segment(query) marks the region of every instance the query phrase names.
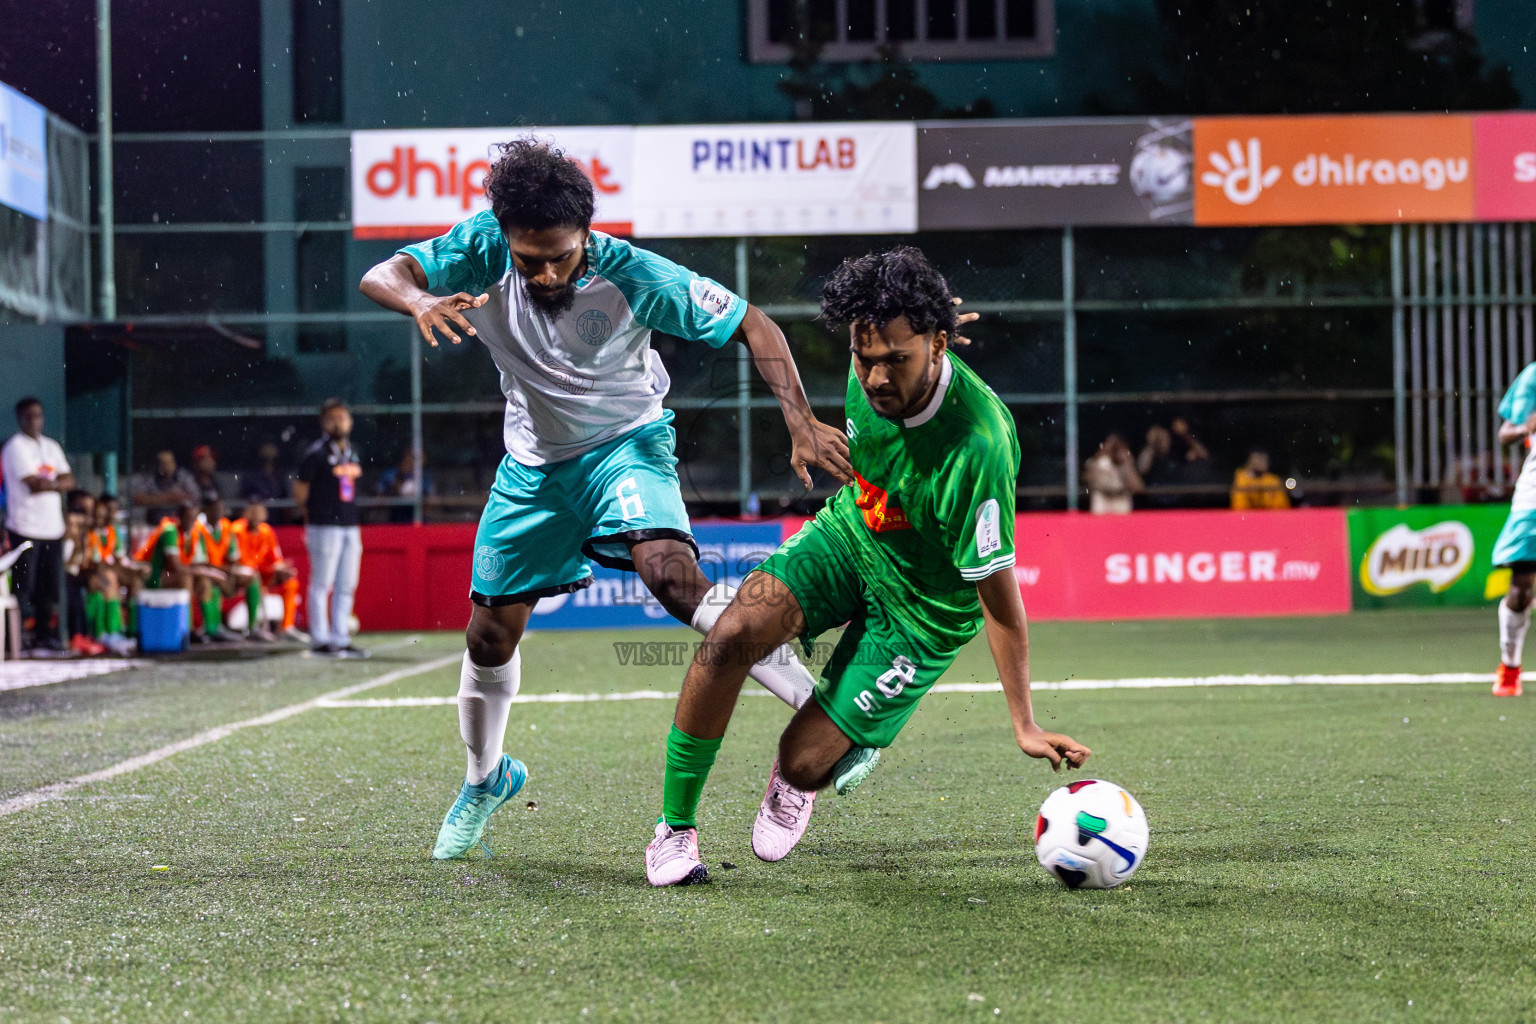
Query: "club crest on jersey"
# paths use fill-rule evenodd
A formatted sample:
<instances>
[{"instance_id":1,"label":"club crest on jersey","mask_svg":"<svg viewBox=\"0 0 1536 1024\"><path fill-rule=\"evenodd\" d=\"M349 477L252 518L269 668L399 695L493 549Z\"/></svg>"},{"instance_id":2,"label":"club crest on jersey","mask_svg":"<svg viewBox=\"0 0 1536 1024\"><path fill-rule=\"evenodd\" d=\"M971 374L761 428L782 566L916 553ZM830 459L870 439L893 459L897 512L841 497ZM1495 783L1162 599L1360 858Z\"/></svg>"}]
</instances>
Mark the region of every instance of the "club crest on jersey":
<instances>
[{"instance_id":1,"label":"club crest on jersey","mask_svg":"<svg viewBox=\"0 0 1536 1024\"><path fill-rule=\"evenodd\" d=\"M1000 531L1000 509L997 499L988 499L979 508L976 516L975 535L978 558L984 558L1000 550L1002 546Z\"/></svg>"},{"instance_id":2,"label":"club crest on jersey","mask_svg":"<svg viewBox=\"0 0 1536 1024\"><path fill-rule=\"evenodd\" d=\"M488 581L495 581L501 576L505 565L504 558L494 547L487 545L482 545L475 551L475 573L478 578Z\"/></svg>"},{"instance_id":3,"label":"club crest on jersey","mask_svg":"<svg viewBox=\"0 0 1536 1024\"><path fill-rule=\"evenodd\" d=\"M601 345L609 339L612 333L612 322L606 313L597 309L588 309L578 316L575 324L577 333L581 340L591 346Z\"/></svg>"},{"instance_id":4,"label":"club crest on jersey","mask_svg":"<svg viewBox=\"0 0 1536 1024\"><path fill-rule=\"evenodd\" d=\"M886 491L871 483L855 471L855 477L860 493L855 505L861 510L867 526L875 533L914 528L905 513L898 505L894 504Z\"/></svg>"},{"instance_id":5,"label":"club crest on jersey","mask_svg":"<svg viewBox=\"0 0 1536 1024\"><path fill-rule=\"evenodd\" d=\"M699 278L692 281L689 288L691 298L695 305L712 317L721 317L733 308L736 298L733 294L705 279Z\"/></svg>"}]
</instances>

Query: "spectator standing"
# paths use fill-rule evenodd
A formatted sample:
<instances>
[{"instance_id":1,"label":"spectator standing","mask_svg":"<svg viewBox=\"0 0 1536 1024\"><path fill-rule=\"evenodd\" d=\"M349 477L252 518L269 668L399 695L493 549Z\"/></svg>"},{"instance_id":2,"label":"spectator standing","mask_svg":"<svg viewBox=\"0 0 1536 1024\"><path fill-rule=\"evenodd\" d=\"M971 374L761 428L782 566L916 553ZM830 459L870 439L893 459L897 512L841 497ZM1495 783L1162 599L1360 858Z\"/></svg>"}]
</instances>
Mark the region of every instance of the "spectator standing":
<instances>
[{"instance_id":1,"label":"spectator standing","mask_svg":"<svg viewBox=\"0 0 1536 1024\"><path fill-rule=\"evenodd\" d=\"M155 472L135 489L132 495L134 503L145 507L146 522L153 528L168 518L175 518L184 503L199 504L199 492L197 481L191 473L179 466L174 453L168 449L157 452Z\"/></svg>"},{"instance_id":2,"label":"spectator standing","mask_svg":"<svg viewBox=\"0 0 1536 1024\"><path fill-rule=\"evenodd\" d=\"M1094 455L1087 460L1084 469L1084 483L1090 493L1090 511L1094 514L1126 514L1132 511L1133 495L1144 491L1144 484L1138 472L1135 459L1125 441L1117 434L1109 434Z\"/></svg>"},{"instance_id":3,"label":"spectator standing","mask_svg":"<svg viewBox=\"0 0 1536 1024\"><path fill-rule=\"evenodd\" d=\"M1175 487L1183 482L1183 463L1172 456L1173 438L1169 429L1161 425L1154 425L1147 430L1145 445L1137 456L1136 466L1146 488ZM1146 502L1150 507L1159 508L1177 507L1180 495L1151 492Z\"/></svg>"},{"instance_id":4,"label":"spectator standing","mask_svg":"<svg viewBox=\"0 0 1536 1024\"><path fill-rule=\"evenodd\" d=\"M1268 453L1261 450L1251 452L1246 463L1235 471L1230 497L1230 508L1237 510L1288 509L1292 506L1289 494L1278 476L1271 471Z\"/></svg>"},{"instance_id":5,"label":"spectator standing","mask_svg":"<svg viewBox=\"0 0 1536 1024\"><path fill-rule=\"evenodd\" d=\"M306 521L306 542L312 566L307 601L313 655L361 659L368 654L351 644L349 624L359 574L362 549L359 511L356 503L358 478L361 474L358 456L349 439L353 421L345 404L336 398L324 402L319 416L323 436L308 448L301 462L293 486L294 501Z\"/></svg>"},{"instance_id":6,"label":"spectator standing","mask_svg":"<svg viewBox=\"0 0 1536 1024\"><path fill-rule=\"evenodd\" d=\"M33 546L14 565L13 587L25 616L29 610L34 621L32 648L56 652L63 648L52 622L63 581L63 543L65 523L62 495L74 487L74 479L62 449L56 441L43 435L44 409L39 399L29 396L17 402L15 409L19 429L0 450L7 501L6 526L11 547L30 540Z\"/></svg>"}]
</instances>

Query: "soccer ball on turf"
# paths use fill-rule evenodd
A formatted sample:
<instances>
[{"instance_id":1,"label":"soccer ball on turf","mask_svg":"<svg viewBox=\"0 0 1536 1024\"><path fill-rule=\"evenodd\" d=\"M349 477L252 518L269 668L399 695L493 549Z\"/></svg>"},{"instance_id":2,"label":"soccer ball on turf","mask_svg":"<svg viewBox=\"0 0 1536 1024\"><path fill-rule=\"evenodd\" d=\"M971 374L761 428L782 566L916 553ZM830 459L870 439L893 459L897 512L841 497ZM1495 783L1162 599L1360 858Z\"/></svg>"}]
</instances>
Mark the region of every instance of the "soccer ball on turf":
<instances>
[{"instance_id":1,"label":"soccer ball on turf","mask_svg":"<svg viewBox=\"0 0 1536 1024\"><path fill-rule=\"evenodd\" d=\"M1146 816L1138 802L1120 786L1101 780L1079 780L1052 792L1039 810L1035 825L1035 847L1040 864L1069 888L1111 889L1128 879L1140 865L1148 845L1149 832Z\"/></svg>"}]
</instances>

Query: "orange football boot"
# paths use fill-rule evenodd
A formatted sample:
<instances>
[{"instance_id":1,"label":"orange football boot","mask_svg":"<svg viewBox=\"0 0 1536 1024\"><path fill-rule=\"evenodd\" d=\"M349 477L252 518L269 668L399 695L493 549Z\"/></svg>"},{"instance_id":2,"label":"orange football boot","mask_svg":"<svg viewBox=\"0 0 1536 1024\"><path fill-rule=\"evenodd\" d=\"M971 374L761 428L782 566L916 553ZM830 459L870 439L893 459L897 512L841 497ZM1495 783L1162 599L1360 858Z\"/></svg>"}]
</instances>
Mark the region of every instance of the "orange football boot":
<instances>
[{"instance_id":1,"label":"orange football boot","mask_svg":"<svg viewBox=\"0 0 1536 1024\"><path fill-rule=\"evenodd\" d=\"M1521 670L1518 666L1508 666L1501 662L1498 669L1497 677L1492 689L1493 696L1501 697L1517 697L1522 695Z\"/></svg>"}]
</instances>

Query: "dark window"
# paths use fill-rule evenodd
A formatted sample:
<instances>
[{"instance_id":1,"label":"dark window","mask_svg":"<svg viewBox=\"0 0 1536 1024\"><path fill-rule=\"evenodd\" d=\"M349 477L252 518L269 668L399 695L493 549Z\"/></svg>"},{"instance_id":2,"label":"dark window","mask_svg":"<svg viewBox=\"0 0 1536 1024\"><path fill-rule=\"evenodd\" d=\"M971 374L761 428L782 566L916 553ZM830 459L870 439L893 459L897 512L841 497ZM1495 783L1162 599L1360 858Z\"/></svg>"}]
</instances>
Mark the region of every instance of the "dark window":
<instances>
[{"instance_id":1,"label":"dark window","mask_svg":"<svg viewBox=\"0 0 1536 1024\"><path fill-rule=\"evenodd\" d=\"M967 19L966 32L968 37L974 39L992 38L996 36L997 29L996 6L995 0L970 0L967 6Z\"/></svg>"},{"instance_id":2,"label":"dark window","mask_svg":"<svg viewBox=\"0 0 1536 1024\"><path fill-rule=\"evenodd\" d=\"M339 123L342 119L342 67L341 0L292 0L293 42L293 81L294 121L298 123Z\"/></svg>"},{"instance_id":3,"label":"dark window","mask_svg":"<svg viewBox=\"0 0 1536 1024\"><path fill-rule=\"evenodd\" d=\"M1454 30L1457 26L1457 5L1456 0L1422 0L1422 8L1424 21L1427 28L1442 30Z\"/></svg>"},{"instance_id":4,"label":"dark window","mask_svg":"<svg viewBox=\"0 0 1536 1024\"><path fill-rule=\"evenodd\" d=\"M927 9L927 38L934 40L954 40L957 36L957 0L928 0Z\"/></svg>"},{"instance_id":5,"label":"dark window","mask_svg":"<svg viewBox=\"0 0 1536 1024\"><path fill-rule=\"evenodd\" d=\"M776 44L788 44L792 38L795 24L796 0L767 0L766 6L767 20L767 37L770 42Z\"/></svg>"},{"instance_id":6,"label":"dark window","mask_svg":"<svg viewBox=\"0 0 1536 1024\"><path fill-rule=\"evenodd\" d=\"M813 41L818 59L835 62L878 60L889 46L907 60L991 60L1046 56L1053 52L1055 0L787 0L748 0L749 47L752 60L760 62L788 61L803 51L802 42Z\"/></svg>"},{"instance_id":7,"label":"dark window","mask_svg":"<svg viewBox=\"0 0 1536 1024\"><path fill-rule=\"evenodd\" d=\"M806 0L806 8L811 39L824 42L835 40L837 36L836 0Z\"/></svg>"},{"instance_id":8,"label":"dark window","mask_svg":"<svg viewBox=\"0 0 1536 1024\"><path fill-rule=\"evenodd\" d=\"M1006 0L1006 25L1007 37L1011 39L1034 38L1037 33L1036 4L1033 0Z\"/></svg>"},{"instance_id":9,"label":"dark window","mask_svg":"<svg viewBox=\"0 0 1536 1024\"><path fill-rule=\"evenodd\" d=\"M876 38L876 0L847 0L847 13L848 21L846 37L849 41L860 42L870 42Z\"/></svg>"}]
</instances>

